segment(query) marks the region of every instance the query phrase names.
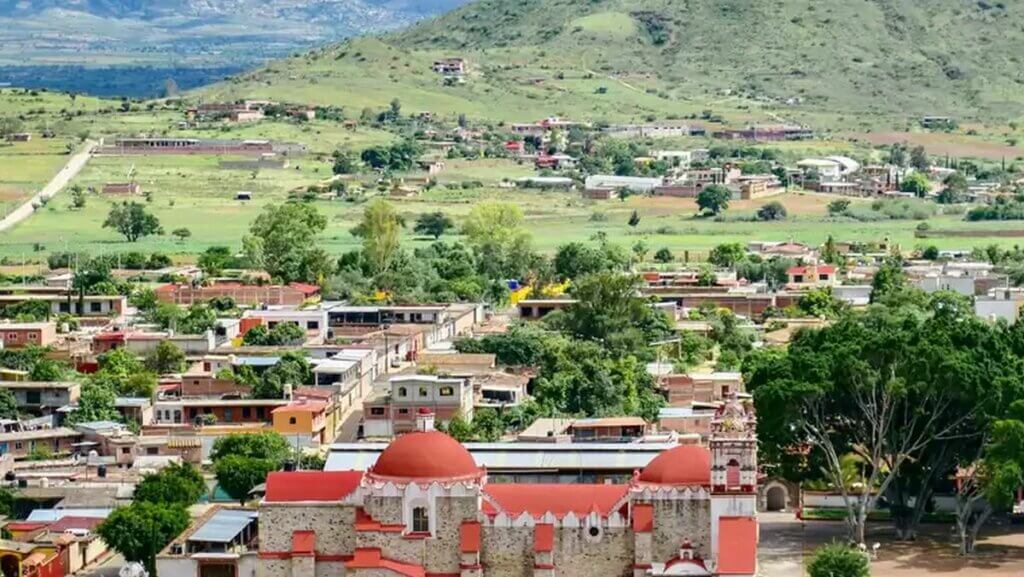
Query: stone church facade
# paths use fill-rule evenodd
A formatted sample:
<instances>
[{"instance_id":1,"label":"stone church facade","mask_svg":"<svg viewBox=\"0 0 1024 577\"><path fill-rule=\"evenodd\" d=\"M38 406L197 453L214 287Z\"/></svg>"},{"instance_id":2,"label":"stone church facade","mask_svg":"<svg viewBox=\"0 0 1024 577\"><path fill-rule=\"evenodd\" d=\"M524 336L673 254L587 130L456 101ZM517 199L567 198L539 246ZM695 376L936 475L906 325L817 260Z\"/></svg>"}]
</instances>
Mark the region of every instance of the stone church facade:
<instances>
[{"instance_id":1,"label":"stone church facade","mask_svg":"<svg viewBox=\"0 0 1024 577\"><path fill-rule=\"evenodd\" d=\"M626 485L556 484L489 484L485 471L456 440L433 430L430 415L421 415L419 430L396 438L368 471L280 472L269 475L266 496L259 509L260 575L267 577L637 577L734 575L753 576L756 572L757 539L757 469L755 419L750 405L732 399L716 413L708 446L682 445L663 452Z\"/></svg>"}]
</instances>

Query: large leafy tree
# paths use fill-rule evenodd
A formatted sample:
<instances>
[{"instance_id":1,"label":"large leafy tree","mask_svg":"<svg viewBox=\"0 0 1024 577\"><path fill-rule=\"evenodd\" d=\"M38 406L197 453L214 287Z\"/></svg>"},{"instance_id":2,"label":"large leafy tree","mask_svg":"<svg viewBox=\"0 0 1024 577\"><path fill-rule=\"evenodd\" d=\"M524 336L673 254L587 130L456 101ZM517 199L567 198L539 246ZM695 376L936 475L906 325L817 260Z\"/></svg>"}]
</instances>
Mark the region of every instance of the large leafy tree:
<instances>
[{"instance_id":1,"label":"large leafy tree","mask_svg":"<svg viewBox=\"0 0 1024 577\"><path fill-rule=\"evenodd\" d=\"M100 421L120 421L120 415L115 406L116 395L112 388L99 383L89 381L83 384L77 407L67 417L67 423L71 425L87 422Z\"/></svg>"},{"instance_id":2,"label":"large leafy tree","mask_svg":"<svg viewBox=\"0 0 1024 577\"><path fill-rule=\"evenodd\" d=\"M414 229L416 233L433 237L436 240L455 226L451 218L446 215L441 211L421 214L417 218Z\"/></svg>"},{"instance_id":3,"label":"large leafy tree","mask_svg":"<svg viewBox=\"0 0 1024 577\"><path fill-rule=\"evenodd\" d=\"M392 205L385 200L379 199L368 204L364 210L363 219L357 228L363 239L363 255L370 268L371 274L382 277L393 270L400 248L401 239L402 221Z\"/></svg>"},{"instance_id":4,"label":"large leafy tree","mask_svg":"<svg viewBox=\"0 0 1024 577\"><path fill-rule=\"evenodd\" d=\"M713 215L717 215L727 209L733 193L726 187L721 185L712 185L703 189L698 195L696 200L699 210L704 213L709 213Z\"/></svg>"},{"instance_id":5,"label":"large leafy tree","mask_svg":"<svg viewBox=\"0 0 1024 577\"><path fill-rule=\"evenodd\" d=\"M112 207L103 225L104 228L112 228L125 237L127 241L134 242L143 237L163 233L158 218L145 210L145 206L136 202L125 202Z\"/></svg>"},{"instance_id":6,"label":"large leafy tree","mask_svg":"<svg viewBox=\"0 0 1024 577\"><path fill-rule=\"evenodd\" d=\"M766 463L794 471L786 457L804 452L793 449L810 448L809 461L822 468L825 477L843 497L852 538L863 543L866 517L881 495L891 495L894 484L951 444L976 442L988 415L1006 399L1021 397L1021 357L1011 352L1001 331L975 318L969 303L957 295L938 293L922 299L904 299L896 306L876 306L863 313L850 313L828 328L798 332L788 350L757 352L745 363L744 372L758 408L760 440ZM858 482L852 485L845 477L844 456L855 454L860 464ZM929 466L946 473L952 466L953 456ZM896 506L901 507L910 500L903 499Z\"/></svg>"},{"instance_id":7,"label":"large leafy tree","mask_svg":"<svg viewBox=\"0 0 1024 577\"><path fill-rule=\"evenodd\" d=\"M290 452L290 447L286 439L278 433L270 431L255 433L242 433L230 434L219 438L214 442L210 455L211 460L217 461L230 455L266 459L281 463L287 458Z\"/></svg>"},{"instance_id":8,"label":"large leafy tree","mask_svg":"<svg viewBox=\"0 0 1024 577\"><path fill-rule=\"evenodd\" d=\"M186 358L184 352L176 345L170 341L161 341L151 353L146 357L145 364L147 369L157 374L163 374L178 373L184 370Z\"/></svg>"},{"instance_id":9,"label":"large leafy tree","mask_svg":"<svg viewBox=\"0 0 1024 577\"><path fill-rule=\"evenodd\" d=\"M246 255L252 264L263 268L274 278L283 282L301 281L319 283L331 269L327 253L317 245L316 239L326 227L328 221L312 204L291 202L280 205L268 205L251 225L249 234L242 240Z\"/></svg>"},{"instance_id":10,"label":"large leafy tree","mask_svg":"<svg viewBox=\"0 0 1024 577\"><path fill-rule=\"evenodd\" d=\"M179 504L187 506L194 504L208 491L200 470L188 463L172 463L157 473L144 475L136 487L134 495L134 501L161 504Z\"/></svg>"},{"instance_id":11,"label":"large leafy tree","mask_svg":"<svg viewBox=\"0 0 1024 577\"><path fill-rule=\"evenodd\" d=\"M188 527L190 518L186 508L179 504L162 504L146 502L136 502L129 506L117 508L98 526L97 533L109 546L123 555L126 560L143 564L150 575L156 575L155 556L161 550L174 538Z\"/></svg>"}]
</instances>

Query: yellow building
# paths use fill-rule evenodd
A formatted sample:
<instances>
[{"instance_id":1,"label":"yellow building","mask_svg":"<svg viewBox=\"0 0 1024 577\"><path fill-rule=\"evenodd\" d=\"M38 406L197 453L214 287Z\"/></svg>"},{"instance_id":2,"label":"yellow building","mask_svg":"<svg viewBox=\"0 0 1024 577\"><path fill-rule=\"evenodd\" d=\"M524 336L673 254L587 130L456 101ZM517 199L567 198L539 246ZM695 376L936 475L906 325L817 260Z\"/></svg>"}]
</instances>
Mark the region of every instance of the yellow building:
<instances>
[{"instance_id":1,"label":"yellow building","mask_svg":"<svg viewBox=\"0 0 1024 577\"><path fill-rule=\"evenodd\" d=\"M321 401L301 401L277 408L272 411L273 429L284 436L315 446L332 441L328 436L326 415L329 404Z\"/></svg>"}]
</instances>

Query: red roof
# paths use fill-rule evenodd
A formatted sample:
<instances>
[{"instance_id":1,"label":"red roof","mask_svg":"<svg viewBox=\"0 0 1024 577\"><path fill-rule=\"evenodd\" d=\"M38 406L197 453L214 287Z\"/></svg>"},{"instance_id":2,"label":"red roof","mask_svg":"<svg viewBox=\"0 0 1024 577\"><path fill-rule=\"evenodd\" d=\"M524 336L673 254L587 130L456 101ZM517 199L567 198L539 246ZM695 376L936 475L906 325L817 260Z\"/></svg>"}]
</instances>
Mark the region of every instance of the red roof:
<instances>
[{"instance_id":1,"label":"red roof","mask_svg":"<svg viewBox=\"0 0 1024 577\"><path fill-rule=\"evenodd\" d=\"M458 441L443 433L435 431L417 431L404 434L391 443L380 455L368 474L375 477L414 480L447 480L476 478L482 474L482 470L476 464L472 456Z\"/></svg>"},{"instance_id":2,"label":"red roof","mask_svg":"<svg viewBox=\"0 0 1024 577\"><path fill-rule=\"evenodd\" d=\"M298 471L294 472L272 472L267 476L265 502L328 502L339 501L354 491L360 484L363 474L359 471Z\"/></svg>"},{"instance_id":3,"label":"red roof","mask_svg":"<svg viewBox=\"0 0 1024 577\"><path fill-rule=\"evenodd\" d=\"M537 552L551 552L554 547L554 536L553 525L549 524L538 524L535 526L534 543L534 550Z\"/></svg>"},{"instance_id":4,"label":"red roof","mask_svg":"<svg viewBox=\"0 0 1024 577\"><path fill-rule=\"evenodd\" d=\"M412 564L404 563L382 557L380 548L357 548L351 561L346 562L346 567L350 569L383 569L407 577L425 577L425 571L421 566Z\"/></svg>"},{"instance_id":5,"label":"red roof","mask_svg":"<svg viewBox=\"0 0 1024 577\"><path fill-rule=\"evenodd\" d=\"M70 516L66 516L51 524L48 529L50 533L62 533L68 530L86 530L93 531L103 520L102 518Z\"/></svg>"},{"instance_id":6,"label":"red roof","mask_svg":"<svg viewBox=\"0 0 1024 577\"><path fill-rule=\"evenodd\" d=\"M297 399L308 398L313 398L325 400L328 400L332 398L334 393L330 389L317 387L305 386L307 387L299 387L293 390L293 398Z\"/></svg>"},{"instance_id":7,"label":"red roof","mask_svg":"<svg viewBox=\"0 0 1024 577\"><path fill-rule=\"evenodd\" d=\"M460 551L463 553L475 553L480 551L481 535L481 526L479 522L463 522L460 526Z\"/></svg>"},{"instance_id":8,"label":"red roof","mask_svg":"<svg viewBox=\"0 0 1024 577\"><path fill-rule=\"evenodd\" d=\"M310 555L315 553L316 535L315 531L294 531L292 537L292 554Z\"/></svg>"},{"instance_id":9,"label":"red roof","mask_svg":"<svg viewBox=\"0 0 1024 577\"><path fill-rule=\"evenodd\" d=\"M682 445L661 453L644 468L639 477L639 482L663 485L710 485L711 454L707 448L694 445Z\"/></svg>"},{"instance_id":10,"label":"red roof","mask_svg":"<svg viewBox=\"0 0 1024 577\"><path fill-rule=\"evenodd\" d=\"M792 267L787 270L787 274L794 275L802 275L812 271L816 272L818 274L833 274L836 270L834 266L828 265L822 265L818 266L804 266Z\"/></svg>"},{"instance_id":11,"label":"red roof","mask_svg":"<svg viewBox=\"0 0 1024 577\"><path fill-rule=\"evenodd\" d=\"M314 413L314 414L323 412L327 408L327 403L320 401L304 401L295 402L282 406L276 408L271 411L272 414L280 412L298 411L302 411Z\"/></svg>"},{"instance_id":12,"label":"red roof","mask_svg":"<svg viewBox=\"0 0 1024 577\"><path fill-rule=\"evenodd\" d=\"M305 283L292 282L288 286L301 292L307 296L312 296L320 293L320 286Z\"/></svg>"},{"instance_id":13,"label":"red roof","mask_svg":"<svg viewBox=\"0 0 1024 577\"><path fill-rule=\"evenodd\" d=\"M11 531L17 531L21 532L26 531L33 531L47 527L48 523L38 522L16 521L5 524L4 528Z\"/></svg>"},{"instance_id":14,"label":"red roof","mask_svg":"<svg viewBox=\"0 0 1024 577\"><path fill-rule=\"evenodd\" d=\"M628 491L628 485L546 484L488 484L483 489L494 504L485 499L483 508L485 513L493 516L502 511L515 518L525 512L538 519L549 511L559 519L572 512L578 516L584 516L596 510L602 517L610 514Z\"/></svg>"},{"instance_id":15,"label":"red roof","mask_svg":"<svg viewBox=\"0 0 1024 577\"><path fill-rule=\"evenodd\" d=\"M641 533L648 533L653 531L653 506L650 504L635 504L632 510L632 525L634 532Z\"/></svg>"},{"instance_id":16,"label":"red roof","mask_svg":"<svg viewBox=\"0 0 1024 577\"><path fill-rule=\"evenodd\" d=\"M758 528L756 519L752 517L720 517L719 524L718 562L717 569L719 575L728 575L739 574L752 575L756 573Z\"/></svg>"},{"instance_id":17,"label":"red roof","mask_svg":"<svg viewBox=\"0 0 1024 577\"><path fill-rule=\"evenodd\" d=\"M111 332L102 332L97 334L93 336L93 341L99 341L103 342L108 341L119 342L125 340L125 333L122 331L115 331Z\"/></svg>"}]
</instances>

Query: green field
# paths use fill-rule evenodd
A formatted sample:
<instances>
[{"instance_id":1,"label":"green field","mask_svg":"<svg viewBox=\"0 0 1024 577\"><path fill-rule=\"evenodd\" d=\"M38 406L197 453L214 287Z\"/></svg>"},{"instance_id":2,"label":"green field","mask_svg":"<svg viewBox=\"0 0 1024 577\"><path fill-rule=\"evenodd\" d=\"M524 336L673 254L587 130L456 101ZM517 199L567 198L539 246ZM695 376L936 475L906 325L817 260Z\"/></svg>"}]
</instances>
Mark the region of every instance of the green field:
<instances>
[{"instance_id":1,"label":"green field","mask_svg":"<svg viewBox=\"0 0 1024 577\"><path fill-rule=\"evenodd\" d=\"M576 192L548 192L500 188L499 182L532 173L532 168L511 161L490 159L479 161L450 160L446 171L437 177L440 185L417 196L391 199L409 224L405 242L420 245L431 241L413 236L411 225L419 214L442 210L457 221L482 200L502 200L520 205L537 248L549 253L568 241L587 241L602 231L610 241L629 247L642 239L652 252L666 246L680 257L688 250L695 259L719 243L791 239L816 245L831 235L838 240L877 240L886 238L908 250L925 243L913 237L918 220L886 220L867 222L828 217L826 206L833 196L792 193L770 199L734 202L725 221L695 217L696 207L692 200L642 197L608 201L583 200ZM0 256L19 258L41 256L47 252L74 249L99 254L132 250L161 251L187 259L213 244L239 248L250 223L265 205L287 201L290 192L330 176L330 164L310 158L294 160L294 166L283 170L237 171L220 169L216 156L95 157L75 183L101 190L103 183L123 181L133 165L136 179L153 197L146 207L158 217L167 233L185 226L193 235L184 243L167 234L130 244L102 224L113 203L123 199L90 193L85 210L72 210L67 193L62 193L30 219L4 235ZM355 248L360 241L349 233L361 217L361 204L337 200L316 200L315 204L329 219L328 229L318 241L333 255ZM965 223L960 215L939 215L926 220L933 229L969 229L1020 228L1016 223ZM760 205L778 199L789 209L790 218L783 222L766 223L745 221ZM937 238L926 241L944 248L963 248L995 242L1005 245L1016 244L1013 238ZM254 199L248 202L234 201L236 191L253 191ZM642 217L635 229L627 224L634 209ZM861 210L868 211L868 201L854 201ZM464 183L480 182L483 188L465 187Z\"/></svg>"},{"instance_id":2,"label":"green field","mask_svg":"<svg viewBox=\"0 0 1024 577\"><path fill-rule=\"evenodd\" d=\"M68 141L59 138L43 139L36 136L30 142L0 143L0 215L5 215L32 196L48 182L68 160Z\"/></svg>"}]
</instances>

